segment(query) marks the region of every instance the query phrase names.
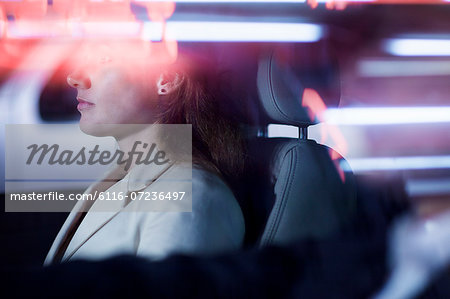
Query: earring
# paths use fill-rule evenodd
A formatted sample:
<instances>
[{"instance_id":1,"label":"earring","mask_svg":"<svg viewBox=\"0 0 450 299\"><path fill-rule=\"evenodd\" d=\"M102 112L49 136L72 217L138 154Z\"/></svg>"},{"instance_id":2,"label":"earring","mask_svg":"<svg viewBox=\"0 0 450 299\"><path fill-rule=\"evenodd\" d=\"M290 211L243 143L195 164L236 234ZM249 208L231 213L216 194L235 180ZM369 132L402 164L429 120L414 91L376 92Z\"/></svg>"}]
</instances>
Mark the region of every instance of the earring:
<instances>
[{"instance_id":1,"label":"earring","mask_svg":"<svg viewBox=\"0 0 450 299\"><path fill-rule=\"evenodd\" d=\"M163 95L167 94L167 90L164 88L159 89L159 92L157 92L161 95Z\"/></svg>"}]
</instances>

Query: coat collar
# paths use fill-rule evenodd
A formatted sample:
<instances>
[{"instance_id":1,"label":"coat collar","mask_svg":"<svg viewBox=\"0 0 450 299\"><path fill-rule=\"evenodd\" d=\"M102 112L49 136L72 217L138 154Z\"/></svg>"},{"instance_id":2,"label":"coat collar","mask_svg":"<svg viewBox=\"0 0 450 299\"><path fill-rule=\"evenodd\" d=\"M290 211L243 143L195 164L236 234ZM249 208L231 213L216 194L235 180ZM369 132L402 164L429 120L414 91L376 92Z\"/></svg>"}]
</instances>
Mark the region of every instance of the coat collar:
<instances>
[{"instance_id":1,"label":"coat collar","mask_svg":"<svg viewBox=\"0 0 450 299\"><path fill-rule=\"evenodd\" d=\"M156 180L169 168L174 164L170 162L161 165L155 164L146 165L144 164L137 165L131 169L127 179L127 188L128 192L138 191L144 189Z\"/></svg>"},{"instance_id":2,"label":"coat collar","mask_svg":"<svg viewBox=\"0 0 450 299\"><path fill-rule=\"evenodd\" d=\"M79 201L70 214L53 245L45 262L47 264L51 262L65 240L68 236L69 229L74 225L78 225L76 231L65 252L62 261L66 261L72 257L79 248L116 216L126 207L129 201L125 200L96 200L91 202ZM160 165L155 164L145 165L146 164L136 165L127 174L121 166L115 168L110 172L100 181L94 184L87 189L85 194L93 194L108 190L110 193L115 192L117 197L118 192L124 192L123 195L129 194L130 192L142 190L146 188L155 181L173 165L171 162ZM90 210L81 223L77 223L80 213ZM118 179L121 175L123 178L111 186L110 180Z\"/></svg>"},{"instance_id":3,"label":"coat collar","mask_svg":"<svg viewBox=\"0 0 450 299\"><path fill-rule=\"evenodd\" d=\"M87 212L91 208L95 201L85 200L81 201L80 199L75 205L61 228L54 241L44 262L44 265L48 265L54 262L56 257L61 254L60 250L64 250L62 247L69 236L70 231L80 224L80 220L82 217L83 212ZM126 174L122 167L116 166L105 173L99 181L89 186L87 190L83 193L94 195L97 189L97 192L105 190L110 186L113 179L118 179L123 178Z\"/></svg>"}]
</instances>

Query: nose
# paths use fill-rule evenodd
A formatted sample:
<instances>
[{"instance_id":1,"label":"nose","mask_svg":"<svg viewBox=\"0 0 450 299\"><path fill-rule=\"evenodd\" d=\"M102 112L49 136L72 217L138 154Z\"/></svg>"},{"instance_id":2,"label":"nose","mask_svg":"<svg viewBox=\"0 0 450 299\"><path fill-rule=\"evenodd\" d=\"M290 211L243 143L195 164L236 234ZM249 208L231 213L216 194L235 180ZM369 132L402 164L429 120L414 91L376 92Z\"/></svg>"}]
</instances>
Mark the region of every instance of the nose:
<instances>
[{"instance_id":1,"label":"nose","mask_svg":"<svg viewBox=\"0 0 450 299\"><path fill-rule=\"evenodd\" d=\"M80 71L74 71L67 76L67 82L72 88L89 89L91 86L91 82L88 76L82 72Z\"/></svg>"}]
</instances>

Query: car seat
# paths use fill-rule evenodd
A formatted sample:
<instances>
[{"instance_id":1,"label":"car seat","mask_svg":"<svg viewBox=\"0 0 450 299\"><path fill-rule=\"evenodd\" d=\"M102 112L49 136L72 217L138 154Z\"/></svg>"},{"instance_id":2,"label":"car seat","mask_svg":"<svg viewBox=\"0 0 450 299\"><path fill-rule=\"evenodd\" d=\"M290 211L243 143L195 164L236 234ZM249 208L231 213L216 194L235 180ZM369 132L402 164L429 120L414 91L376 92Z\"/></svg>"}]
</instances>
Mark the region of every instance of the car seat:
<instances>
[{"instance_id":1,"label":"car seat","mask_svg":"<svg viewBox=\"0 0 450 299\"><path fill-rule=\"evenodd\" d=\"M339 231L348 225L356 204L356 189L353 175L347 162L335 151L308 138L308 126L319 123L319 118L313 114L310 108L305 106L304 92L306 88L315 87L319 94L327 95L322 98L327 107L336 107L339 102L339 82L334 82L335 87L325 86L330 80L322 75L329 76L329 63L303 63L297 58L304 53L290 49L287 53L283 46L270 48L264 52L258 62L256 83L257 95L255 100L260 110L261 116L254 134L247 139L249 160L246 177L247 190L246 201L243 208L246 219L246 245L266 246L271 245L283 245L297 240L311 238L324 238ZM278 124L296 126L299 131L299 138L269 138L267 134L267 124ZM337 86L338 93L334 93L329 91ZM314 57L321 56L314 53Z\"/></svg>"}]
</instances>

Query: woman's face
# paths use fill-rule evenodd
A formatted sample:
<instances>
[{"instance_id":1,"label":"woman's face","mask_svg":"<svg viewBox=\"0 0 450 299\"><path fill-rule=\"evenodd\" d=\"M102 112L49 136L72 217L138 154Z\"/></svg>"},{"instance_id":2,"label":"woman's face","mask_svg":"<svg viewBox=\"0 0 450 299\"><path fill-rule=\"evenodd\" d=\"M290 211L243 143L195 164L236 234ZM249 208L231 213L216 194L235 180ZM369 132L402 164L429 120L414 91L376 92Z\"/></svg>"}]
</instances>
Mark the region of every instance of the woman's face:
<instances>
[{"instance_id":1,"label":"woman's face","mask_svg":"<svg viewBox=\"0 0 450 299\"><path fill-rule=\"evenodd\" d=\"M81 112L80 127L84 132L95 135L95 130L102 124L149 124L154 122L158 95L156 85L158 74L151 73L151 66L144 64L145 59L142 50L130 45L118 44L91 44L84 47L76 56L74 69L67 77L68 84L77 89L78 110Z\"/></svg>"}]
</instances>

